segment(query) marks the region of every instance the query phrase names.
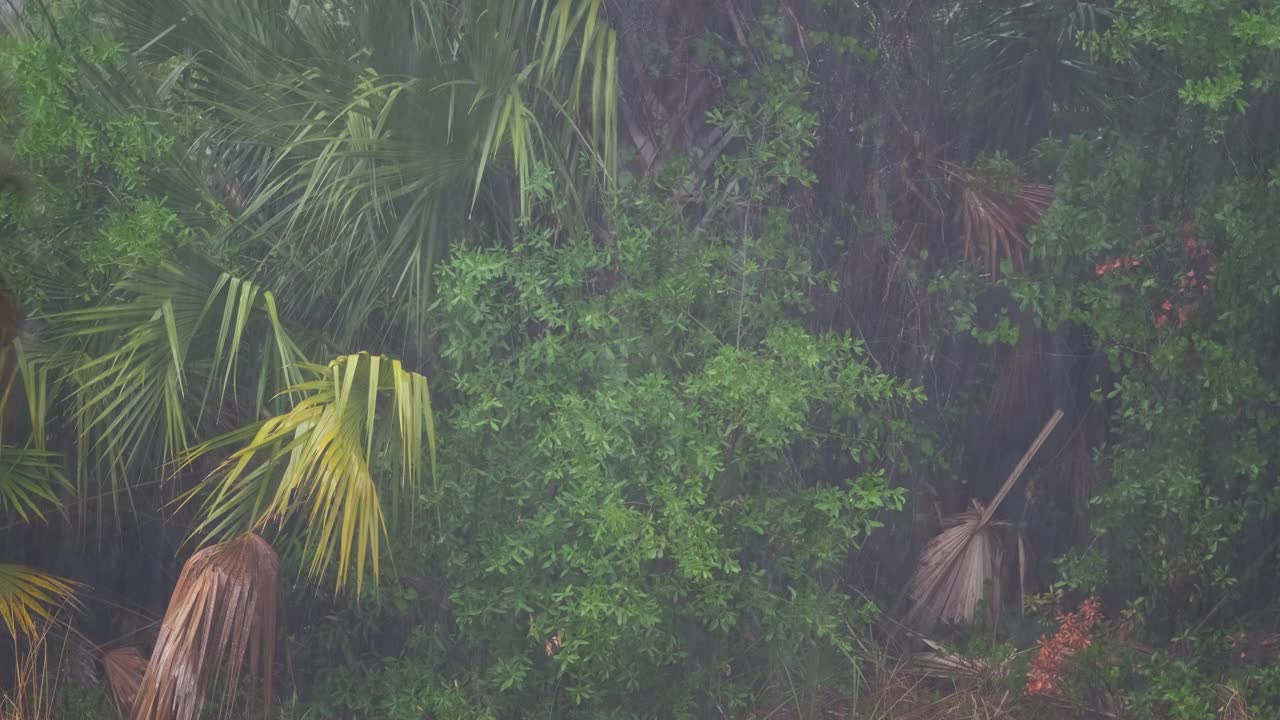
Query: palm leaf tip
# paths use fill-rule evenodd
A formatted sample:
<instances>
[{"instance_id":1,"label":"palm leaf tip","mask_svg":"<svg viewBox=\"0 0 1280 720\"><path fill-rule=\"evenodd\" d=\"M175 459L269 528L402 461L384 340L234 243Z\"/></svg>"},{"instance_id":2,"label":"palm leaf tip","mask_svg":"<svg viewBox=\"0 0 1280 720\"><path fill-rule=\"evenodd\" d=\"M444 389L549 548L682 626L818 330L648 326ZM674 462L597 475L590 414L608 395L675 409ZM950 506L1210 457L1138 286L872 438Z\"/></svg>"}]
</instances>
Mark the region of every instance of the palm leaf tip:
<instances>
[{"instance_id":1,"label":"palm leaf tip","mask_svg":"<svg viewBox=\"0 0 1280 720\"><path fill-rule=\"evenodd\" d=\"M262 677L264 711L269 717L280 562L274 549L260 537L250 532L226 543L209 546L194 554L186 563L172 595L154 649L134 701L134 720L197 720L207 691L219 674L224 678L227 695L234 693L245 669Z\"/></svg>"},{"instance_id":2,"label":"palm leaf tip","mask_svg":"<svg viewBox=\"0 0 1280 720\"><path fill-rule=\"evenodd\" d=\"M17 513L22 520L44 519L43 506L59 509L62 505L56 489L66 484L56 453L44 450L17 447L0 444L0 510L11 510Z\"/></svg>"},{"instance_id":3,"label":"palm leaf tip","mask_svg":"<svg viewBox=\"0 0 1280 720\"><path fill-rule=\"evenodd\" d=\"M42 622L52 621L60 608L75 604L75 595L80 586L76 583L23 566L0 563L0 621L11 636L30 640L38 637L38 629Z\"/></svg>"}]
</instances>

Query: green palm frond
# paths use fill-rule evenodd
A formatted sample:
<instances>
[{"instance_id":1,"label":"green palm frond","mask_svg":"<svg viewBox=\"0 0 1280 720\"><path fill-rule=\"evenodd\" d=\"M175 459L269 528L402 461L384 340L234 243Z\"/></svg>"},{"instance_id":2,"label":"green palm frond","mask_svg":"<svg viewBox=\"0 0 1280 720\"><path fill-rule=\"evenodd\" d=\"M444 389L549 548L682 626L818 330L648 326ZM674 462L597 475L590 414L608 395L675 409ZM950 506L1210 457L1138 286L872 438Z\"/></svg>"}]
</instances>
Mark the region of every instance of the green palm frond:
<instances>
[{"instance_id":1,"label":"green palm frond","mask_svg":"<svg viewBox=\"0 0 1280 720\"><path fill-rule=\"evenodd\" d=\"M25 521L45 518L42 505L58 508L61 504L55 488L66 484L56 453L43 450L0 445L0 511L14 511Z\"/></svg>"},{"instance_id":2,"label":"green palm frond","mask_svg":"<svg viewBox=\"0 0 1280 720\"><path fill-rule=\"evenodd\" d=\"M617 36L601 16L601 0L559 0L549 14L550 2L543 4L537 37L542 45L542 58L540 62L540 82L546 82L549 75L561 66L566 50L577 35L579 49L567 104L572 115L578 114L583 93L584 81L590 71L590 116L594 145L603 151L603 165L610 175L616 170L617 160L616 130L617 124Z\"/></svg>"},{"instance_id":3,"label":"green palm frond","mask_svg":"<svg viewBox=\"0 0 1280 720\"><path fill-rule=\"evenodd\" d=\"M46 420L48 412L49 370L31 356L22 340L15 340L8 348L0 349L0 511L13 511L25 521L44 518L43 505L60 508L61 504L56 488L66 485L58 454L47 450ZM17 405L15 396L19 394L23 395L29 427L23 446L11 445L13 432L4 427L4 420Z\"/></svg>"},{"instance_id":4,"label":"green palm frond","mask_svg":"<svg viewBox=\"0 0 1280 720\"><path fill-rule=\"evenodd\" d=\"M1070 0L1055 2L1025 2L1021 0L1003 0L999 2L958 4L953 38L956 61L952 65L952 87L963 89L958 97L980 116L972 123L987 147L1007 147L1017 155L1027 150L1052 129L1054 114L1091 111L1099 107L1106 93L1102 92L1108 72L1102 64L1095 63L1083 46L1082 39L1108 29L1114 11L1105 3Z\"/></svg>"},{"instance_id":5,"label":"green palm frond","mask_svg":"<svg viewBox=\"0 0 1280 720\"><path fill-rule=\"evenodd\" d=\"M45 422L48 414L49 380L50 369L39 351L33 354L30 350L28 344L21 339L16 339L6 349L0 350L0 444L11 438L3 424L9 410L17 410L19 394L25 401L26 415L31 427L30 445L41 449L45 448L46 432Z\"/></svg>"},{"instance_id":6,"label":"green palm frond","mask_svg":"<svg viewBox=\"0 0 1280 720\"><path fill-rule=\"evenodd\" d=\"M189 447L191 438L202 428L215 427L228 416L234 423L265 416L272 398L301 379L296 366L303 355L281 325L273 296L253 283L228 275L201 272L166 263L130 278L119 287L130 301L64 313L52 318L57 341L82 348L78 361L66 371L74 385L75 415L79 443L91 465L107 473L118 492L131 469L146 458L145 466L163 468ZM251 388L252 396L243 396L240 388Z\"/></svg>"},{"instance_id":7,"label":"green palm frond","mask_svg":"<svg viewBox=\"0 0 1280 720\"><path fill-rule=\"evenodd\" d=\"M320 323L343 345L391 331L412 334L423 325L430 296L430 264L452 244L482 236L531 211L533 168L547 165L565 178L612 177L616 163L617 83L616 38L603 19L600 0L482 0L465 3L433 0L387 3L254 0L110 0L108 14L139 62L171 68L175 109L185 117L200 117L204 131L198 149L216 160L218 177L234 179L238 218L214 240L263 259L263 284L288 300L290 315ZM576 173L567 158L594 157L603 173Z\"/></svg>"},{"instance_id":8,"label":"green palm frond","mask_svg":"<svg viewBox=\"0 0 1280 720\"><path fill-rule=\"evenodd\" d=\"M390 494L392 510L413 500L424 471L423 449L427 449L433 478L435 474L435 431L426 377L404 369L398 360L363 353L338 357L327 366L304 365L308 379L289 389L301 398L285 413L218 437L192 449L191 458L222 448L242 445L204 482L204 520L195 533L218 538L296 518L308 559L308 573L317 578L336 564L336 580L340 589L354 568L356 587L361 589L367 562L375 580L379 575L380 541L387 536L382 494ZM400 472L397 482L379 483L373 463L384 451L392 451Z\"/></svg>"},{"instance_id":9,"label":"green palm frond","mask_svg":"<svg viewBox=\"0 0 1280 720\"><path fill-rule=\"evenodd\" d=\"M12 637L36 638L39 623L53 620L59 607L73 603L77 587L75 583L19 565L0 564L0 620Z\"/></svg>"}]
</instances>

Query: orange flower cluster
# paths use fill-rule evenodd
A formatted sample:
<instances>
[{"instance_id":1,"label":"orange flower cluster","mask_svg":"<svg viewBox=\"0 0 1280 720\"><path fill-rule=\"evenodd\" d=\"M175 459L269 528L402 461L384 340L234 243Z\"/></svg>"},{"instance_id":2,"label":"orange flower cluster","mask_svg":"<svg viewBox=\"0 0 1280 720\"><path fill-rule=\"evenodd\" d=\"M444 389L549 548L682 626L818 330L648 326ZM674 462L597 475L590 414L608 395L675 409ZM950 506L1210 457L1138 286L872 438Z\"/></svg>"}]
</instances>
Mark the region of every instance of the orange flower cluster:
<instances>
[{"instance_id":1,"label":"orange flower cluster","mask_svg":"<svg viewBox=\"0 0 1280 720\"><path fill-rule=\"evenodd\" d=\"M1132 268L1141 264L1142 260L1138 257L1132 257L1127 255L1123 255L1111 261L1100 263L1095 266L1095 273L1100 276L1112 271L1118 270L1124 268Z\"/></svg>"},{"instance_id":2,"label":"orange flower cluster","mask_svg":"<svg viewBox=\"0 0 1280 720\"><path fill-rule=\"evenodd\" d=\"M1027 695L1053 695L1057 693L1059 682L1066 670L1069 658L1077 652L1090 646L1095 626L1101 617L1100 604L1096 599L1090 598L1083 601L1078 611L1058 614L1059 630L1053 637L1042 636L1039 653L1028 672L1026 691Z\"/></svg>"},{"instance_id":3,"label":"orange flower cluster","mask_svg":"<svg viewBox=\"0 0 1280 720\"><path fill-rule=\"evenodd\" d=\"M1197 306L1200 298L1208 293L1209 287L1208 281L1193 268L1179 276L1177 290L1181 300L1175 310L1173 301L1166 299L1161 303L1160 310L1154 320L1154 325L1157 329L1162 328L1172 319L1176 319L1176 324L1180 327L1188 321L1190 314ZM1215 263L1212 251L1200 244L1196 236L1194 225L1188 220L1183 223L1184 248L1189 263L1198 265L1209 274L1213 272Z\"/></svg>"}]
</instances>

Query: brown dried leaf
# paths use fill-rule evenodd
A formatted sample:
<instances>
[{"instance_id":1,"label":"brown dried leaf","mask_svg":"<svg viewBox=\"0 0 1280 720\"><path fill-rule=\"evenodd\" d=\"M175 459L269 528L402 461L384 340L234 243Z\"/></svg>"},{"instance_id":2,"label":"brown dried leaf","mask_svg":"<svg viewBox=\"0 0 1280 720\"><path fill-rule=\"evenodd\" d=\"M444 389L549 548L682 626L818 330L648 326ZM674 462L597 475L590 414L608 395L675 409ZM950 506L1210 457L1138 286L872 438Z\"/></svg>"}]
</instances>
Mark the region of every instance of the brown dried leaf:
<instances>
[{"instance_id":1,"label":"brown dried leaf","mask_svg":"<svg viewBox=\"0 0 1280 720\"><path fill-rule=\"evenodd\" d=\"M263 538L251 533L228 542L201 549L186 562L170 600L151 659L139 690L133 715L134 720L198 720L205 695L217 675L223 676L228 697L235 692L247 659L249 673L262 675L264 716L269 718L279 579L279 558Z\"/></svg>"},{"instance_id":2,"label":"brown dried leaf","mask_svg":"<svg viewBox=\"0 0 1280 720\"><path fill-rule=\"evenodd\" d=\"M128 717L131 713L147 668L147 661L135 647L123 647L109 650L102 655L102 663L104 672L115 702L123 717Z\"/></svg>"}]
</instances>

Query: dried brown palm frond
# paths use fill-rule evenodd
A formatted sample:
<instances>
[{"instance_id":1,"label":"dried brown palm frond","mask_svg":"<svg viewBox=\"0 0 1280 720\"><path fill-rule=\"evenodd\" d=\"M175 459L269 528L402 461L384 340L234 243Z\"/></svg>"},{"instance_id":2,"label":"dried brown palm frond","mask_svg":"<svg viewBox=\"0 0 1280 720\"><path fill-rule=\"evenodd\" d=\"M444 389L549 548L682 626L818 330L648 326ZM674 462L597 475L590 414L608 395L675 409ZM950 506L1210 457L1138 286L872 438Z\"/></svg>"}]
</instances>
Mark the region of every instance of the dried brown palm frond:
<instances>
[{"instance_id":1,"label":"dried brown palm frond","mask_svg":"<svg viewBox=\"0 0 1280 720\"><path fill-rule=\"evenodd\" d=\"M1023 717L1019 712L1022 708L1017 699L1003 683L982 681L954 683L955 677L947 677L948 682L927 683L928 675L921 676L915 662L901 659L893 667L883 669L874 675L865 705L868 711L865 716L885 720L993 720Z\"/></svg>"},{"instance_id":2,"label":"dried brown palm frond","mask_svg":"<svg viewBox=\"0 0 1280 720\"><path fill-rule=\"evenodd\" d=\"M992 588L990 599L992 615L999 615L1000 585L1003 551L997 529L1000 524L991 522L994 513L1062 417L1062 411L1057 409L1006 480L989 505L984 506L974 499L970 510L945 519L945 530L928 544L922 554L919 565L908 583L907 591L914 604L907 622L923 631L939 621L955 623L970 622L973 618L988 586Z\"/></svg>"},{"instance_id":3,"label":"dried brown palm frond","mask_svg":"<svg viewBox=\"0 0 1280 720\"><path fill-rule=\"evenodd\" d=\"M234 694L247 660L250 674L262 673L264 714L269 717L279 578L279 558L264 539L251 533L225 543L207 547L194 554L185 565L170 600L153 653L137 693L132 717L136 720L197 720L207 691L218 674L224 678L227 695Z\"/></svg>"},{"instance_id":4,"label":"dried brown palm frond","mask_svg":"<svg viewBox=\"0 0 1280 720\"><path fill-rule=\"evenodd\" d=\"M123 718L130 716L147 668L147 661L135 647L121 647L106 651L101 658L103 669L114 700Z\"/></svg>"},{"instance_id":5,"label":"dried brown palm frond","mask_svg":"<svg viewBox=\"0 0 1280 720\"><path fill-rule=\"evenodd\" d=\"M991 279L998 277L1001 263L1007 260L1014 269L1022 269L1025 265L1028 246L1026 233L1043 215L1053 201L1054 191L1051 185L1015 181L1003 192L987 183L973 173L948 163L943 169L959 194L955 217L963 239L965 259L982 261L983 268Z\"/></svg>"},{"instance_id":6,"label":"dried brown palm frond","mask_svg":"<svg viewBox=\"0 0 1280 720\"><path fill-rule=\"evenodd\" d=\"M965 656L949 651L941 645L926 638L920 638L931 650L927 652L914 653L911 657L911 669L925 677L938 677L950 679L962 679L972 682L981 682L1007 676L1010 668L1009 659L994 664L985 658Z\"/></svg>"},{"instance_id":7,"label":"dried brown palm frond","mask_svg":"<svg viewBox=\"0 0 1280 720\"><path fill-rule=\"evenodd\" d=\"M922 629L932 626L937 621L960 623L972 620L982 599L989 596L992 614L1000 613L999 600L1002 595L999 581L1003 560L1003 547L997 530L999 523L983 523L986 507L973 499L971 509L944 519L946 529L927 545L922 555L919 567L909 583L909 593L915 603L909 622Z\"/></svg>"}]
</instances>

